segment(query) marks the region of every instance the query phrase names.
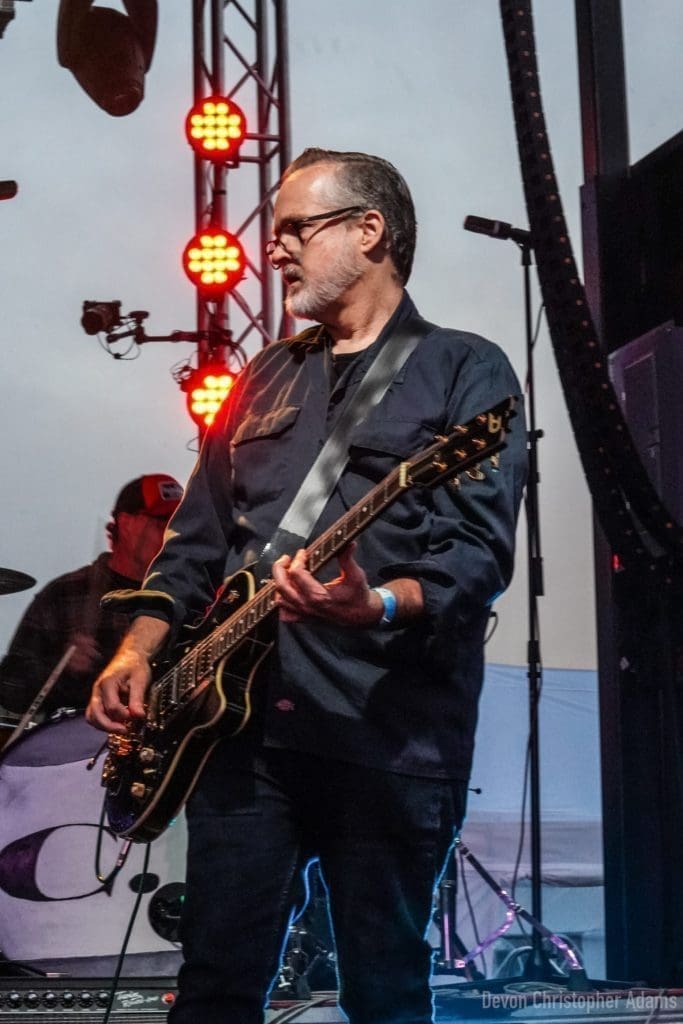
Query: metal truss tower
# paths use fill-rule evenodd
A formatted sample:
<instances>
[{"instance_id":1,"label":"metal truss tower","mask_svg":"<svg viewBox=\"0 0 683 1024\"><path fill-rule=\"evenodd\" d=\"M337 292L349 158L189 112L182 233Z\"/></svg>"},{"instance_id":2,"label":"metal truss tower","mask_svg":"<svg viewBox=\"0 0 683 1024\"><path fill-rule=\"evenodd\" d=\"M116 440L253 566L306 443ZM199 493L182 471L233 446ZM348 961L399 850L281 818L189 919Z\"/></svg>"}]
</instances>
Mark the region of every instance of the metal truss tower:
<instances>
[{"instance_id":1,"label":"metal truss tower","mask_svg":"<svg viewBox=\"0 0 683 1024\"><path fill-rule=\"evenodd\" d=\"M241 350L246 340L256 337L264 346L276 338L293 332L288 316L275 311L276 304L281 310L280 288L263 250L271 232L272 200L280 176L290 160L290 138L287 39L287 0L193 0L193 71L195 103L211 95L229 96L245 112L248 130L237 165L214 164L195 155L195 215L197 232L211 223L219 224L239 238L247 255L247 272L242 282L221 300L208 302L197 293L198 366ZM234 223L237 210L243 211L240 224Z\"/></svg>"}]
</instances>

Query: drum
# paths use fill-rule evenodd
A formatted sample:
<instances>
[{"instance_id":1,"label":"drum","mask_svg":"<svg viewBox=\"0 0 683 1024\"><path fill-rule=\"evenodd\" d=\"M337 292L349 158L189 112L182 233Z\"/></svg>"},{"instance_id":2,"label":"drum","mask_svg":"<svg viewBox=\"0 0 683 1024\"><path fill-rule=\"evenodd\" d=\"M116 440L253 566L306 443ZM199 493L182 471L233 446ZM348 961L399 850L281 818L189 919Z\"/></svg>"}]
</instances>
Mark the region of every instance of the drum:
<instances>
[{"instance_id":1,"label":"drum","mask_svg":"<svg viewBox=\"0 0 683 1024\"><path fill-rule=\"evenodd\" d=\"M0 757L0 950L9 959L28 960L116 955L121 947L138 889L145 848L134 844L123 869L114 877L109 895L96 877L97 846L104 791L100 784L102 760L88 768L106 740L105 735L91 727L79 713L30 729ZM174 947L151 929L146 908L153 893L160 885L184 879L186 838L184 819L179 819L153 845L142 900L127 952L131 953L168 952ZM101 874L105 877L114 869L122 844L105 825L101 840Z\"/></svg>"}]
</instances>

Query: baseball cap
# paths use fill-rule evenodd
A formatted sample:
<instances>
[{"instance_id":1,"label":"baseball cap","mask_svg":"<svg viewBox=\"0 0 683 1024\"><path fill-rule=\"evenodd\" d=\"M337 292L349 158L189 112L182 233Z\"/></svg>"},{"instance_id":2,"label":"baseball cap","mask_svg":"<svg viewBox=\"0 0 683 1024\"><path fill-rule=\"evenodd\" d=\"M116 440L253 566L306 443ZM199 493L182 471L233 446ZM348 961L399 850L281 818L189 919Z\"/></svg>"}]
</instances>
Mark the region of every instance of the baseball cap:
<instances>
[{"instance_id":1,"label":"baseball cap","mask_svg":"<svg viewBox=\"0 0 683 1024\"><path fill-rule=\"evenodd\" d=\"M123 487L117 498L112 512L114 516L121 512L132 514L143 513L152 517L167 518L175 511L183 495L183 487L172 477L165 474L147 474L132 480Z\"/></svg>"}]
</instances>

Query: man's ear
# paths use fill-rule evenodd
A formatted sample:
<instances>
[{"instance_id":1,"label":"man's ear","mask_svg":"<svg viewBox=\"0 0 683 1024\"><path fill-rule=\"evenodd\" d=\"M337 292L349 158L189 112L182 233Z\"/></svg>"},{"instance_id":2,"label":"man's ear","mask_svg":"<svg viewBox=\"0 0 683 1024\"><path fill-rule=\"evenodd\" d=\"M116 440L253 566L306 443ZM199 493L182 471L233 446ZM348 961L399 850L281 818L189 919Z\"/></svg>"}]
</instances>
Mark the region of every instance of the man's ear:
<instances>
[{"instance_id":1,"label":"man's ear","mask_svg":"<svg viewBox=\"0 0 683 1024\"><path fill-rule=\"evenodd\" d=\"M118 536L118 527L116 517L112 517L106 525L105 530L110 548L111 548L116 541Z\"/></svg>"},{"instance_id":2,"label":"man's ear","mask_svg":"<svg viewBox=\"0 0 683 1024\"><path fill-rule=\"evenodd\" d=\"M384 254L387 245L381 245L385 237L385 220L381 212L377 210L372 209L364 212L362 228L363 232L361 242L361 250L370 257L371 253L374 258Z\"/></svg>"}]
</instances>

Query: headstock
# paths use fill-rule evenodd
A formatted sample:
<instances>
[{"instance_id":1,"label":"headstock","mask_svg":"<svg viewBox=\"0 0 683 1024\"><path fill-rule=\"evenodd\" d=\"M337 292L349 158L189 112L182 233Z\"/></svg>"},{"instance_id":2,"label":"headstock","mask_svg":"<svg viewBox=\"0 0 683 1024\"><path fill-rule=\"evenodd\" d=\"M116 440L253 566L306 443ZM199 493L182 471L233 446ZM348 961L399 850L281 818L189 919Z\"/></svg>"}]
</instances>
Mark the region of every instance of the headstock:
<instances>
[{"instance_id":1,"label":"headstock","mask_svg":"<svg viewBox=\"0 0 683 1024\"><path fill-rule=\"evenodd\" d=\"M446 435L437 435L435 443L424 451L403 463L402 468L407 483L432 487L477 465L501 449L504 445L509 423L515 414L516 399L511 396L464 424L454 426Z\"/></svg>"}]
</instances>

